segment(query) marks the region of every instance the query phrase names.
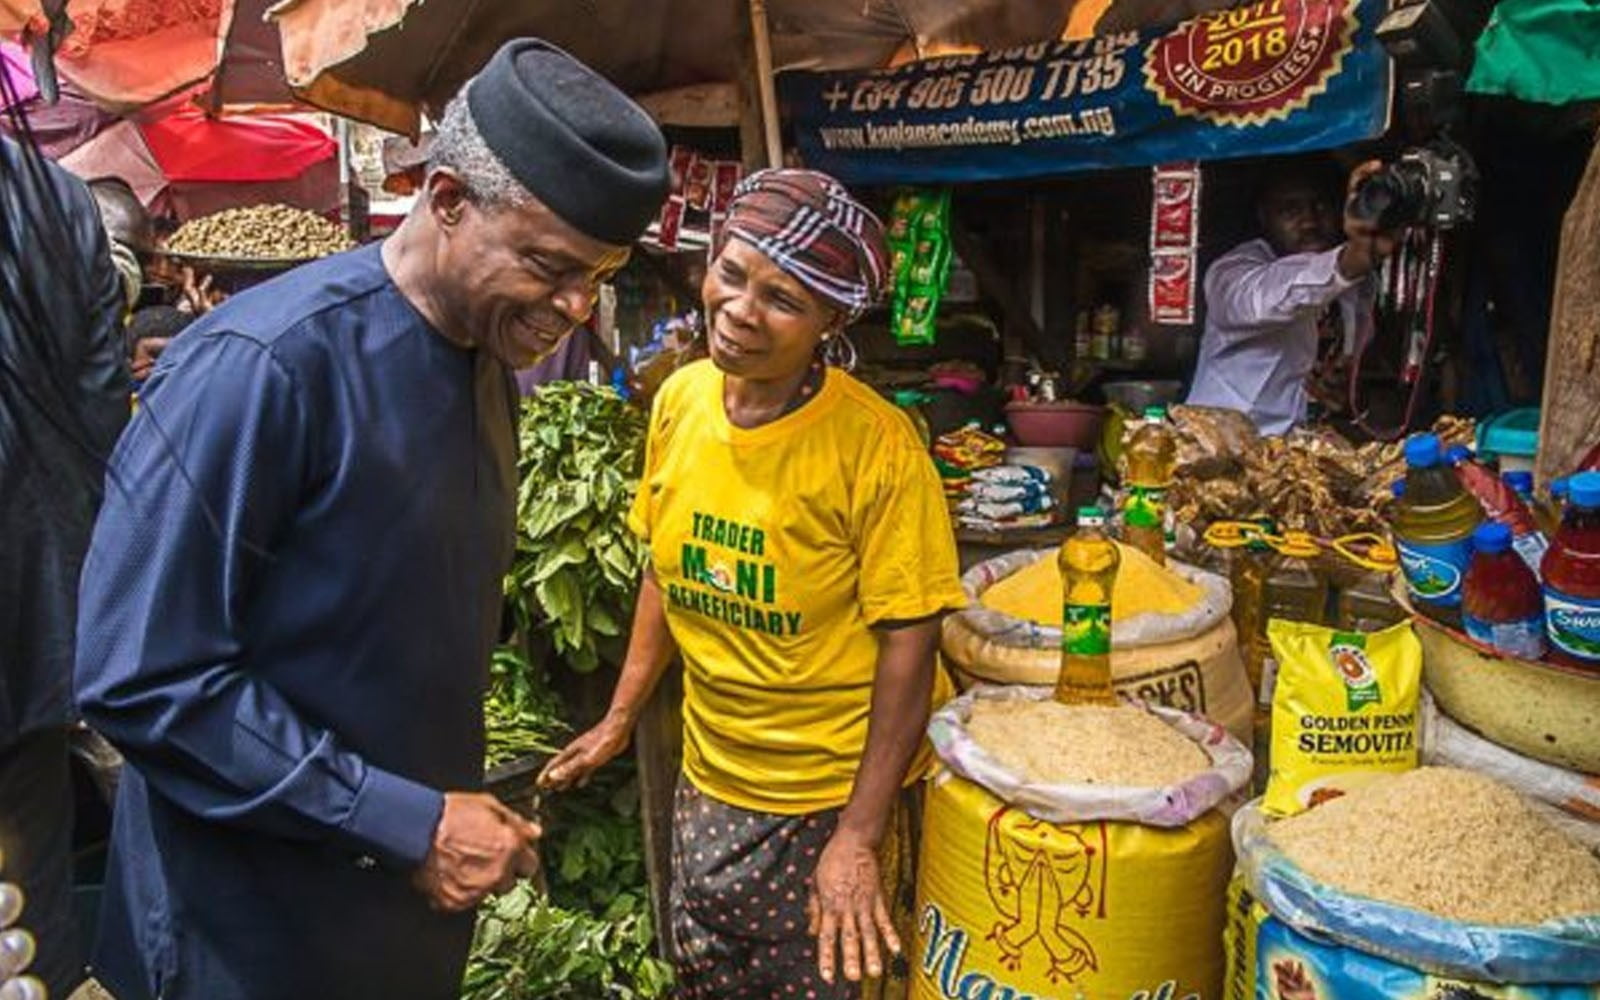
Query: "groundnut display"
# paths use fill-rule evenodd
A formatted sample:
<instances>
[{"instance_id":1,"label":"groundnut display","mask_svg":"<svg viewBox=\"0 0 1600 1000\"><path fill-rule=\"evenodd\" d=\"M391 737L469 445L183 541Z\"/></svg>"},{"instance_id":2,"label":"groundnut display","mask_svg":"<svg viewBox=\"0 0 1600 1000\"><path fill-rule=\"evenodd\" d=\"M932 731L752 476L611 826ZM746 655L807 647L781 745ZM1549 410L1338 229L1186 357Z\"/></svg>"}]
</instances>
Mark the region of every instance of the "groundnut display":
<instances>
[{"instance_id":1,"label":"groundnut display","mask_svg":"<svg viewBox=\"0 0 1600 1000\"><path fill-rule=\"evenodd\" d=\"M168 251L187 255L235 259L300 260L322 257L352 248L355 244L341 227L313 213L282 204L269 204L227 210L191 220L180 227L166 243Z\"/></svg>"}]
</instances>

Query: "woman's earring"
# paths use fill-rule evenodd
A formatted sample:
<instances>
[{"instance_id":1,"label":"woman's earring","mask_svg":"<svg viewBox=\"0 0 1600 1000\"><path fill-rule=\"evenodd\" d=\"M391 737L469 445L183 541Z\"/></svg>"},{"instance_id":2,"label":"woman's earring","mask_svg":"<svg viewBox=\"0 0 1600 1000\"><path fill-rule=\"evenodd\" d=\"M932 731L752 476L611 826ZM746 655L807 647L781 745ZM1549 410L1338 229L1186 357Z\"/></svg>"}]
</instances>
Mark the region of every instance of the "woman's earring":
<instances>
[{"instance_id":1,"label":"woman's earring","mask_svg":"<svg viewBox=\"0 0 1600 1000\"><path fill-rule=\"evenodd\" d=\"M850 372L854 370L858 360L857 348L842 330L824 336L821 351L823 361L826 365Z\"/></svg>"}]
</instances>

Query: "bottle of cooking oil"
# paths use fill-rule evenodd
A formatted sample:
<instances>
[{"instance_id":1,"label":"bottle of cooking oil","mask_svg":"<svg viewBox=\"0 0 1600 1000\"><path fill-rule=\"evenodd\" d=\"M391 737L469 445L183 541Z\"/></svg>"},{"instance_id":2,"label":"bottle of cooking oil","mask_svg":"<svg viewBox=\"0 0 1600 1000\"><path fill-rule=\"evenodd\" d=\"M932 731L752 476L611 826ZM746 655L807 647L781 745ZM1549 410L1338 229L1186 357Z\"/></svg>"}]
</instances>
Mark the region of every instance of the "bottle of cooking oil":
<instances>
[{"instance_id":1,"label":"bottle of cooking oil","mask_svg":"<svg viewBox=\"0 0 1600 1000\"><path fill-rule=\"evenodd\" d=\"M1261 657L1262 643L1257 640L1266 634L1264 589L1266 580L1276 561L1275 549L1258 538L1252 537L1244 547L1235 552L1230 567L1230 580L1233 600L1232 613L1240 652L1253 693L1259 692L1261 680ZM1268 533L1274 529L1270 521L1264 521L1260 524Z\"/></svg>"},{"instance_id":2,"label":"bottle of cooking oil","mask_svg":"<svg viewBox=\"0 0 1600 1000\"><path fill-rule=\"evenodd\" d=\"M1065 704L1116 704L1110 664L1112 592L1121 560L1117 547L1105 532L1105 515L1099 507L1082 507L1077 513L1077 530L1063 542L1058 554L1058 567L1062 575L1064 599L1062 633L1061 667L1055 690L1055 699Z\"/></svg>"},{"instance_id":3,"label":"bottle of cooking oil","mask_svg":"<svg viewBox=\"0 0 1600 1000\"><path fill-rule=\"evenodd\" d=\"M1143 422L1133 433L1125 450L1126 470L1122 518L1122 538L1125 543L1142 551L1159 565L1164 565L1168 528L1166 494L1173 477L1176 458L1176 440L1166 421L1166 410L1158 405L1145 408Z\"/></svg>"},{"instance_id":4,"label":"bottle of cooking oil","mask_svg":"<svg viewBox=\"0 0 1600 1000\"><path fill-rule=\"evenodd\" d=\"M1405 494L1391 507L1391 529L1413 604L1424 614L1453 625L1459 625L1463 578L1471 555L1471 535L1484 516L1477 500L1462 488L1453 469L1443 461L1439 437L1424 432L1406 440L1403 450L1407 465Z\"/></svg>"},{"instance_id":5,"label":"bottle of cooking oil","mask_svg":"<svg viewBox=\"0 0 1600 1000\"><path fill-rule=\"evenodd\" d=\"M1342 631L1355 632L1375 632L1396 624L1406 617L1406 612L1391 596L1387 575L1379 572L1367 571L1341 584L1336 601L1335 626Z\"/></svg>"},{"instance_id":6,"label":"bottle of cooking oil","mask_svg":"<svg viewBox=\"0 0 1600 1000\"><path fill-rule=\"evenodd\" d=\"M1322 550L1313 542L1291 538L1277 545L1278 557L1266 579L1263 594L1263 616L1265 620L1280 619L1317 624L1327 624L1328 581L1316 564ZM1264 656L1270 653L1263 621L1263 631L1260 637Z\"/></svg>"}]
</instances>

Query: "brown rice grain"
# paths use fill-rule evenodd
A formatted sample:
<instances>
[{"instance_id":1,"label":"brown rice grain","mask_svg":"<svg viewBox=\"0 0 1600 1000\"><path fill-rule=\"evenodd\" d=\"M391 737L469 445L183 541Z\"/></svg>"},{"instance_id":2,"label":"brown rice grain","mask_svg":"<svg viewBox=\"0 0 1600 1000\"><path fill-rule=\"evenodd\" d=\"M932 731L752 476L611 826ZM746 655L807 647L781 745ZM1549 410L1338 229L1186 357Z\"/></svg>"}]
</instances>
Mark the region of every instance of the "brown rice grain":
<instances>
[{"instance_id":1,"label":"brown rice grain","mask_svg":"<svg viewBox=\"0 0 1600 1000\"><path fill-rule=\"evenodd\" d=\"M1135 787L1163 787L1183 781L1210 768L1209 756L1193 741L1151 713L1135 707L1069 706L1053 701L977 699L966 727L971 737L1003 765L1036 783L1109 785Z\"/></svg>"},{"instance_id":2,"label":"brown rice grain","mask_svg":"<svg viewBox=\"0 0 1600 1000\"><path fill-rule=\"evenodd\" d=\"M1600 860L1536 814L1516 791L1482 775L1451 768L1423 768L1375 781L1268 828L1268 837L1299 867L1314 878L1349 893L1417 909L1452 920L1470 923L1525 926L1560 917L1600 914Z\"/></svg>"}]
</instances>

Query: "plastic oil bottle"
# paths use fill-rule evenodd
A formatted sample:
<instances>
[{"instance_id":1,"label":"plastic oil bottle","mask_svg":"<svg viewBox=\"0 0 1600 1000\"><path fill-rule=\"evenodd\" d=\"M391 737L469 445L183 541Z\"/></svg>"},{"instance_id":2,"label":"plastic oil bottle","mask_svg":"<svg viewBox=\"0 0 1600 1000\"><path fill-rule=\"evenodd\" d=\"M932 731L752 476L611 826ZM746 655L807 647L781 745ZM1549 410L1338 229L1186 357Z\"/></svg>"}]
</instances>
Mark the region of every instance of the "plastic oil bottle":
<instances>
[{"instance_id":1,"label":"plastic oil bottle","mask_svg":"<svg viewBox=\"0 0 1600 1000\"><path fill-rule=\"evenodd\" d=\"M1165 565L1165 549L1169 532L1166 496L1173 477L1176 459L1176 439L1167 423L1165 407L1153 406L1145 408L1143 421L1133 433L1125 450L1126 472L1122 510L1122 541L1142 551L1159 565Z\"/></svg>"},{"instance_id":2,"label":"plastic oil bottle","mask_svg":"<svg viewBox=\"0 0 1600 1000\"><path fill-rule=\"evenodd\" d=\"M1600 671L1600 472L1585 471L1570 476L1567 487L1567 508L1560 527L1541 565L1550 660Z\"/></svg>"},{"instance_id":3,"label":"plastic oil bottle","mask_svg":"<svg viewBox=\"0 0 1600 1000\"><path fill-rule=\"evenodd\" d=\"M1330 584L1315 563L1322 552L1315 543L1287 540L1278 545L1277 556L1264 582L1261 601L1261 630L1252 640L1258 644L1266 686L1270 686L1271 678L1265 676L1269 670L1270 645L1266 634L1268 621L1278 619L1317 624L1326 624Z\"/></svg>"},{"instance_id":4,"label":"plastic oil bottle","mask_svg":"<svg viewBox=\"0 0 1600 1000\"><path fill-rule=\"evenodd\" d=\"M1105 515L1099 507L1082 507L1077 512L1077 530L1063 542L1058 554L1058 567L1062 576L1064 601L1062 631L1061 666L1055 689L1055 699L1065 704L1117 704L1110 665L1112 593L1121 560L1116 545L1105 532Z\"/></svg>"},{"instance_id":5,"label":"plastic oil bottle","mask_svg":"<svg viewBox=\"0 0 1600 1000\"><path fill-rule=\"evenodd\" d=\"M1232 617L1236 630L1241 657L1253 692L1259 692L1261 680L1261 655L1266 643L1257 639L1266 635L1264 584L1276 561L1276 553L1271 546L1257 538L1252 538L1232 556L1229 576L1233 598ZM1263 529L1272 530L1271 522L1262 522Z\"/></svg>"},{"instance_id":6,"label":"plastic oil bottle","mask_svg":"<svg viewBox=\"0 0 1600 1000\"><path fill-rule=\"evenodd\" d=\"M1403 449L1407 465L1405 492L1392 507L1391 528L1409 593L1420 612L1452 625L1459 625L1463 578L1471 555L1471 534L1484 517L1478 501L1463 489L1453 469L1444 463L1438 436L1425 433L1409 437Z\"/></svg>"},{"instance_id":7,"label":"plastic oil bottle","mask_svg":"<svg viewBox=\"0 0 1600 1000\"><path fill-rule=\"evenodd\" d=\"M1406 618L1406 612L1390 594L1387 574L1367 570L1340 587L1335 603L1334 625L1344 632L1375 632L1391 626Z\"/></svg>"}]
</instances>

